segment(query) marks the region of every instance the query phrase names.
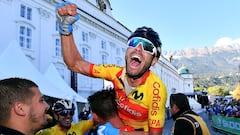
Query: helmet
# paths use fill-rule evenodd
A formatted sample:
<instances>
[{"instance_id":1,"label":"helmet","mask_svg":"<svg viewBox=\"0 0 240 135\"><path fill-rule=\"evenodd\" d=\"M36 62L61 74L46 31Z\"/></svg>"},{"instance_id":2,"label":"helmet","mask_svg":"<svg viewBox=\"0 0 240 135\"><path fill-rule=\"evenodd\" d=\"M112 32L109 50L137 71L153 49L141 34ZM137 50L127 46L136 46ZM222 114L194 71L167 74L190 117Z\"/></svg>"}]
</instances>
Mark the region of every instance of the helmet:
<instances>
[{"instance_id":1,"label":"helmet","mask_svg":"<svg viewBox=\"0 0 240 135\"><path fill-rule=\"evenodd\" d=\"M75 106L74 105L71 101L67 100L59 100L55 102L52 108L53 111L58 112L62 111L63 110L75 110Z\"/></svg>"},{"instance_id":2,"label":"helmet","mask_svg":"<svg viewBox=\"0 0 240 135\"><path fill-rule=\"evenodd\" d=\"M132 33L128 39L129 40L134 37L140 37L145 38L151 41L157 49L157 52L156 57L158 57L159 58L161 54L161 46L162 44L159 37L158 33L156 32L151 28L144 26L139 28L138 28Z\"/></svg>"}]
</instances>

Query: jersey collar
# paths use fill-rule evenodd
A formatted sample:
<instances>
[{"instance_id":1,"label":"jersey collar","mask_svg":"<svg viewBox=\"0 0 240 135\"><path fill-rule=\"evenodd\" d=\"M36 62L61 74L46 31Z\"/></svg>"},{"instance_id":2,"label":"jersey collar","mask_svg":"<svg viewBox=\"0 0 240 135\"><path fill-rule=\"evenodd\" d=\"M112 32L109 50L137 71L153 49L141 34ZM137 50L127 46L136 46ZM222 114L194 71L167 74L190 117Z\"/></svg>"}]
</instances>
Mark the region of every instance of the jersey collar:
<instances>
[{"instance_id":1,"label":"jersey collar","mask_svg":"<svg viewBox=\"0 0 240 135\"><path fill-rule=\"evenodd\" d=\"M126 68L125 67L117 73L117 77L122 80L123 80L127 77L126 72ZM149 70L141 77L142 79L142 80L140 84L141 85L145 83L147 78L150 74L150 70Z\"/></svg>"}]
</instances>

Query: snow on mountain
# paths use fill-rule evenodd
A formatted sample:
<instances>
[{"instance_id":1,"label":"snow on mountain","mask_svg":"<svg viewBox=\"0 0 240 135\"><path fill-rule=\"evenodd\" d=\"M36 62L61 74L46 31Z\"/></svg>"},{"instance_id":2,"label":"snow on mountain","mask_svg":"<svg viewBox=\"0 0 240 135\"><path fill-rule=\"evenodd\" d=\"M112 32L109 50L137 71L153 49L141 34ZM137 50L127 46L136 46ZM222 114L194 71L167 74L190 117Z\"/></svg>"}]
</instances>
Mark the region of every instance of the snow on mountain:
<instances>
[{"instance_id":1,"label":"snow on mountain","mask_svg":"<svg viewBox=\"0 0 240 135\"><path fill-rule=\"evenodd\" d=\"M167 58L171 57L172 55L173 60L173 64L177 67L183 66L183 65L188 67L195 73L204 73L225 72L235 72L240 64L240 38L235 40L230 39L230 38L225 37L220 39L219 39L214 46L207 46L199 48L186 48L182 50L164 51L163 52L163 56Z\"/></svg>"}]
</instances>

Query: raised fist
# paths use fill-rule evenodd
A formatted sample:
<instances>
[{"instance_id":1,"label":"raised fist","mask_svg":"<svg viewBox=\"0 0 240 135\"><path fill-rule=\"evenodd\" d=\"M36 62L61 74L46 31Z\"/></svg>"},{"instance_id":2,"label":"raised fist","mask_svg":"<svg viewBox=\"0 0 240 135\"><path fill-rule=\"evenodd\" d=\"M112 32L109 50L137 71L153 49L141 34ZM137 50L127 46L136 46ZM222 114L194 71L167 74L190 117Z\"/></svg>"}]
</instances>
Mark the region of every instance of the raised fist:
<instances>
[{"instance_id":1,"label":"raised fist","mask_svg":"<svg viewBox=\"0 0 240 135\"><path fill-rule=\"evenodd\" d=\"M73 30L72 25L73 24L78 20L80 19L79 13L78 15L76 11L77 10L77 6L75 4L68 2L64 2L59 4L56 6L56 14L57 20L59 24L59 30L60 34L64 35L68 35L72 33Z\"/></svg>"}]
</instances>

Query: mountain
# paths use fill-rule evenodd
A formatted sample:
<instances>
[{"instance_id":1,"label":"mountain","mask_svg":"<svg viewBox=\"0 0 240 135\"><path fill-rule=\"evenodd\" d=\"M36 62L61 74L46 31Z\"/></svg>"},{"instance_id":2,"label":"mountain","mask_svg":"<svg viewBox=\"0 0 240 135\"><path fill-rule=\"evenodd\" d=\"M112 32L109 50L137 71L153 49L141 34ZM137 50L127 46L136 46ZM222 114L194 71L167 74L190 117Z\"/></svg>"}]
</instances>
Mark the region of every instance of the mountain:
<instances>
[{"instance_id":1,"label":"mountain","mask_svg":"<svg viewBox=\"0 0 240 135\"><path fill-rule=\"evenodd\" d=\"M179 68L183 66L187 67L190 71L191 73L200 75L209 74L235 73L239 72L240 64L240 38L236 40L232 40L228 38L223 38L219 40L218 40L214 46L213 47L193 48L187 48L182 50L166 51L163 52L163 56L166 58L170 58L172 55L172 63L175 67Z\"/></svg>"}]
</instances>

